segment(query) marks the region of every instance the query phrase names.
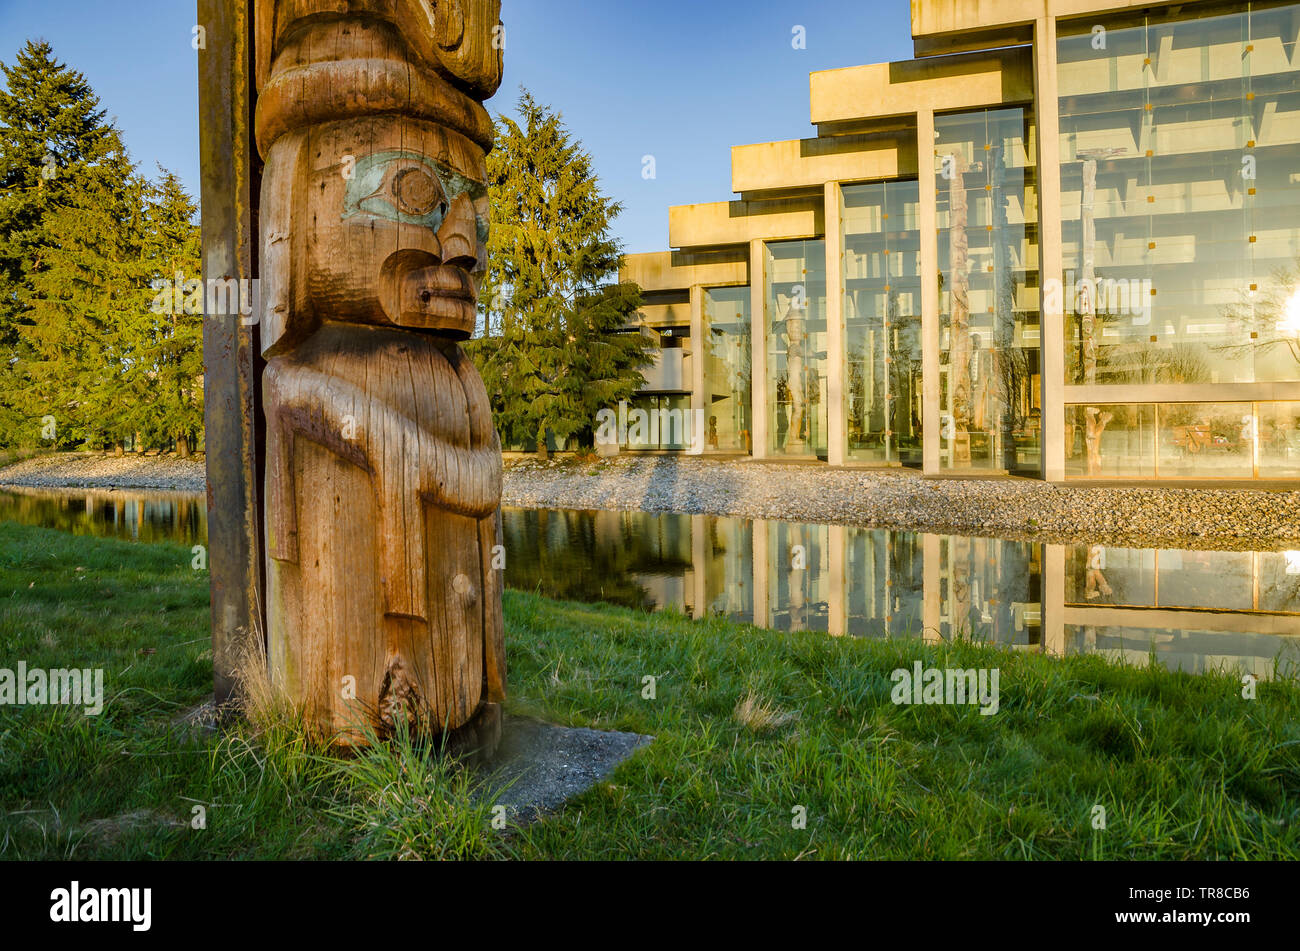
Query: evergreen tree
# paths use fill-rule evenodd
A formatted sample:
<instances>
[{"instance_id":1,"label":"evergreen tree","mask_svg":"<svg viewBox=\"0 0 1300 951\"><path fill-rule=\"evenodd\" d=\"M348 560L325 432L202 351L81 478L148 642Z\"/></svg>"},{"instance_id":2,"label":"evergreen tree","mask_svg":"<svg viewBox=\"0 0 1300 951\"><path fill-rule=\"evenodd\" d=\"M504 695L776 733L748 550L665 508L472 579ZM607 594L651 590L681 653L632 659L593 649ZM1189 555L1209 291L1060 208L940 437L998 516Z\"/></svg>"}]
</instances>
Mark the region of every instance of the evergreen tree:
<instances>
[{"instance_id":1,"label":"evergreen tree","mask_svg":"<svg viewBox=\"0 0 1300 951\"><path fill-rule=\"evenodd\" d=\"M609 229L622 207L602 194L589 156L563 125L562 117L522 91L518 104L519 122L499 115L495 150L487 157L492 209L488 270L481 291L484 335L468 347L481 369L504 443L535 446L545 456L547 432L560 439L590 434L597 412L630 397L645 381L639 370L650 362L649 343L640 333L620 333L634 320L641 293L634 284L615 284L623 253Z\"/></svg>"},{"instance_id":2,"label":"evergreen tree","mask_svg":"<svg viewBox=\"0 0 1300 951\"><path fill-rule=\"evenodd\" d=\"M42 250L42 267L30 276L31 288L27 318L20 326L20 386L18 405L31 420L54 416L61 446L83 441L90 448L126 442L134 434L133 417L138 404L129 382L140 371L149 298L142 291L139 266L144 240L143 204L146 185L134 172L124 152L107 162L115 171L112 177L96 172L79 177L65 195L65 204L49 213L43 226L49 243Z\"/></svg>"},{"instance_id":3,"label":"evergreen tree","mask_svg":"<svg viewBox=\"0 0 1300 951\"><path fill-rule=\"evenodd\" d=\"M78 346L76 338L65 336L79 326L70 318L59 326L37 331L36 296L41 293L71 293L73 288L86 289L73 281L74 260L64 260L65 275L38 292L36 279L51 267L51 257L65 236L78 235L86 249L108 243L108 232L93 236L92 230L106 228L107 216L122 216L120 193L133 186L129 162L118 131L110 124L83 74L58 62L46 42L28 41L11 66L0 62L5 87L0 93L0 444L38 436L40 416L55 415L85 366L62 371L57 364ZM28 373L29 344L32 338L53 343L61 332L65 335L38 357L34 383ZM98 220L81 227L75 216L89 212Z\"/></svg>"},{"instance_id":4,"label":"evergreen tree","mask_svg":"<svg viewBox=\"0 0 1300 951\"><path fill-rule=\"evenodd\" d=\"M183 308L158 309L151 306L156 293L148 290L150 299L140 313L145 315L140 364L131 386L135 395L136 429L148 444L164 445L174 438L179 455L187 458L203 428L203 402L202 313L185 313ZM187 282L201 279L201 245L196 206L174 173L162 169L159 182L150 188L145 213L145 237L140 286L162 285L174 289L178 274Z\"/></svg>"}]
</instances>

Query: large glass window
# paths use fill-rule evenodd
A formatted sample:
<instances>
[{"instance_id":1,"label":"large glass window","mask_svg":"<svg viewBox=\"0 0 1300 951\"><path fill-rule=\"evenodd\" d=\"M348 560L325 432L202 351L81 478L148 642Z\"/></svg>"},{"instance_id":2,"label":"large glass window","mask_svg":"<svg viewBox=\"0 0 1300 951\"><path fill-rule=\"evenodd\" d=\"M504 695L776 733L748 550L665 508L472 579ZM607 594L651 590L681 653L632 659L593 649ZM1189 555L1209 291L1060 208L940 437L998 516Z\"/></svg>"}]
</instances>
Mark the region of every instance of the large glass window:
<instances>
[{"instance_id":1,"label":"large glass window","mask_svg":"<svg viewBox=\"0 0 1300 951\"><path fill-rule=\"evenodd\" d=\"M1155 407L1148 404L1122 405L1113 404L1093 407L1066 406L1064 438L1067 477L1098 478L1147 478L1156 476L1156 448Z\"/></svg>"},{"instance_id":2,"label":"large glass window","mask_svg":"<svg viewBox=\"0 0 1300 951\"><path fill-rule=\"evenodd\" d=\"M765 245L765 273L766 403L769 450L773 455L796 457L827 457L827 345L825 248L822 240L772 242Z\"/></svg>"},{"instance_id":3,"label":"large glass window","mask_svg":"<svg viewBox=\"0 0 1300 951\"><path fill-rule=\"evenodd\" d=\"M920 186L916 180L845 186L842 190L843 268L843 306L846 354L845 407L848 459L919 465L922 459L921 302L918 219Z\"/></svg>"},{"instance_id":4,"label":"large glass window","mask_svg":"<svg viewBox=\"0 0 1300 951\"><path fill-rule=\"evenodd\" d=\"M1036 197L1032 166L1035 150L1032 121L1026 109L1011 108L940 116L935 118L940 300L940 456L942 469L1041 470L1040 439L1041 425Z\"/></svg>"},{"instance_id":5,"label":"large glass window","mask_svg":"<svg viewBox=\"0 0 1300 951\"><path fill-rule=\"evenodd\" d=\"M1300 402L1224 403L1188 403L1069 405L1065 417L1066 477L1090 478L1199 477L1244 479L1255 478L1294 478L1300 475Z\"/></svg>"},{"instance_id":6,"label":"large glass window","mask_svg":"<svg viewBox=\"0 0 1300 951\"><path fill-rule=\"evenodd\" d=\"M1259 424L1259 476L1267 478L1300 478L1300 402L1258 403Z\"/></svg>"},{"instance_id":7,"label":"large glass window","mask_svg":"<svg viewBox=\"0 0 1300 951\"><path fill-rule=\"evenodd\" d=\"M746 286L706 288L703 293L704 379L704 408L706 419L705 451L752 452L751 431L751 363L752 345L750 311L750 288Z\"/></svg>"},{"instance_id":8,"label":"large glass window","mask_svg":"<svg viewBox=\"0 0 1300 951\"><path fill-rule=\"evenodd\" d=\"M1065 288L1067 384L1276 382L1300 380L1300 176L1300 64L1296 30L1300 5L1237 4L1218 15L1195 18L1191 6L1155 14L1097 36L1090 21L1061 25L1059 42L1060 132Z\"/></svg>"},{"instance_id":9,"label":"large glass window","mask_svg":"<svg viewBox=\"0 0 1300 951\"><path fill-rule=\"evenodd\" d=\"M627 436L624 448L634 451L647 451L684 450L690 447L692 439L693 414L691 413L690 396L686 394L667 394L657 395L639 394L630 399L627 414Z\"/></svg>"}]
</instances>

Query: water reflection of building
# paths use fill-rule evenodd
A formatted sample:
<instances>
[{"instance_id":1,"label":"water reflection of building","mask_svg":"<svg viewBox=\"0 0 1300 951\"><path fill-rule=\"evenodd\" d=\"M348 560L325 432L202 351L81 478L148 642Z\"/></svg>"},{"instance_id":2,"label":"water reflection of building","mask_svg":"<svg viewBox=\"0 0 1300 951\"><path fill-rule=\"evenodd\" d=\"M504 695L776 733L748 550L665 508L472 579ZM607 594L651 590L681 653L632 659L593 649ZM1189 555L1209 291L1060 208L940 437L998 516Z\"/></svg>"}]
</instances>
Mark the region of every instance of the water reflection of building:
<instances>
[{"instance_id":1,"label":"water reflection of building","mask_svg":"<svg viewBox=\"0 0 1300 951\"><path fill-rule=\"evenodd\" d=\"M1230 665L1266 679L1278 672L1296 674L1300 649L1300 552L1243 552L1134 549L1093 546L1048 546L1048 558L1062 564L1064 579L1062 620L1051 647L1067 652L1100 653L1141 663L1153 652L1167 665L1192 672Z\"/></svg>"},{"instance_id":2,"label":"water reflection of building","mask_svg":"<svg viewBox=\"0 0 1300 951\"><path fill-rule=\"evenodd\" d=\"M1167 666L1194 671L1226 666L1273 677L1275 661L1285 672L1296 673L1300 647L1300 553L1185 551L1046 545L1024 541L722 517L632 512L547 512L512 510L505 514L509 585L578 600L604 600L647 609L674 609L695 617L718 616L780 630L822 632L835 636L895 637L918 636L931 640L972 639L1024 650L1062 653L1097 652L1144 664L1152 652Z\"/></svg>"}]
</instances>

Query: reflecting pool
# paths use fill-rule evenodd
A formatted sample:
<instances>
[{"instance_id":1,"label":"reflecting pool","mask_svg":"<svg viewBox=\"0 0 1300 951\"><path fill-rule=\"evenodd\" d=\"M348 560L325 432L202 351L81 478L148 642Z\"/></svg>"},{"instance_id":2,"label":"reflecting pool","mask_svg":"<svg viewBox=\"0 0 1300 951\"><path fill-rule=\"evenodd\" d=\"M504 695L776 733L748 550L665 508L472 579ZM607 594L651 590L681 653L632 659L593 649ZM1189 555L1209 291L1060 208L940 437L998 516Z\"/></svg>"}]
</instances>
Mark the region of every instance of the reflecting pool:
<instances>
[{"instance_id":1,"label":"reflecting pool","mask_svg":"<svg viewBox=\"0 0 1300 951\"><path fill-rule=\"evenodd\" d=\"M562 599L612 603L646 611L673 609L693 617L718 616L774 629L862 637L968 638L1030 651L1101 654L1145 665L1152 657L1168 667L1194 672L1227 667L1267 678L1300 675L1300 551L1202 551L1049 544L1019 540L670 513L505 509L503 519L507 586ZM202 496L177 493L0 489L0 519L85 534L190 544L206 542L206 513Z\"/></svg>"}]
</instances>

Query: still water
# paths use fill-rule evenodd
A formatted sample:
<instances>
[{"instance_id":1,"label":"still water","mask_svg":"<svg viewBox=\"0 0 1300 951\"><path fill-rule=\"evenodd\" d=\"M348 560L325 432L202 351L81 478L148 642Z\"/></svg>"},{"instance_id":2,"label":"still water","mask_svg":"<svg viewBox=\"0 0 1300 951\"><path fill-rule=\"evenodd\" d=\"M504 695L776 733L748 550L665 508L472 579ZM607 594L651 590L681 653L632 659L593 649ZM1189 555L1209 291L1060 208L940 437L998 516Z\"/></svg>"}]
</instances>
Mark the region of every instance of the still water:
<instances>
[{"instance_id":1,"label":"still water","mask_svg":"<svg viewBox=\"0 0 1300 951\"><path fill-rule=\"evenodd\" d=\"M965 638L999 643L1015 649L1056 653L1098 653L1144 665L1152 656L1168 667L1193 672L1227 667L1264 678L1300 675L1300 551L1227 552L1048 544L1004 539L668 513L506 509L503 515L507 586L563 599L607 602L645 610L672 608L694 617L711 615L783 630L863 637L918 636L931 640ZM0 518L85 534L198 543L206 539L206 515L200 495L93 491L0 490Z\"/></svg>"},{"instance_id":2,"label":"still water","mask_svg":"<svg viewBox=\"0 0 1300 951\"><path fill-rule=\"evenodd\" d=\"M206 542L207 532L206 502L202 496L196 493L124 491L93 489L64 490L7 487L0 491L0 520L53 528L79 535L123 538L148 542L175 541L189 545Z\"/></svg>"}]
</instances>

